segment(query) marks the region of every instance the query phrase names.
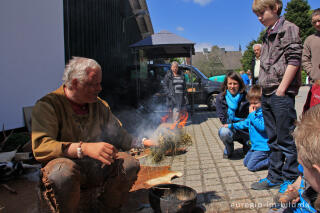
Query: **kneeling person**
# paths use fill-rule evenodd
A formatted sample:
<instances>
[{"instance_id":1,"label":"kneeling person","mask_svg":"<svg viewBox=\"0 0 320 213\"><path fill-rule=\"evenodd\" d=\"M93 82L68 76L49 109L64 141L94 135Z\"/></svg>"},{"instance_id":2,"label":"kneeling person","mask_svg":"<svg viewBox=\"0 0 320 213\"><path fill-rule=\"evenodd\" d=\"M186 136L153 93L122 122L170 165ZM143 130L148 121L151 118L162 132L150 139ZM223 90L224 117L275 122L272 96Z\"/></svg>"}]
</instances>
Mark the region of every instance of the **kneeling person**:
<instances>
[{"instance_id":1,"label":"kneeling person","mask_svg":"<svg viewBox=\"0 0 320 213\"><path fill-rule=\"evenodd\" d=\"M94 209L88 211L109 212L119 212L121 207L137 177L140 166L138 161L127 153L117 151L120 149L126 151L133 147L142 146L142 141L134 138L123 128L121 123L112 113L107 103L97 96L101 90L102 73L100 65L96 61L87 58L75 57L66 66L63 77L64 84L55 91L48 94L39 100L33 109L32 116L32 147L35 158L43 164L41 186L41 193L53 212L79 212L78 207L82 202L83 194L92 189L96 189Z\"/></svg>"},{"instance_id":2,"label":"kneeling person","mask_svg":"<svg viewBox=\"0 0 320 213\"><path fill-rule=\"evenodd\" d=\"M264 125L264 121L261 106L261 99L262 91L260 86L254 85L249 91L246 98L250 103L249 109L249 113L248 117L244 120L236 123L230 124L226 124L225 127L238 130L241 129L249 129L249 135L251 143L251 148L246 155L244 159L244 164L248 169L250 171L256 171L268 168L269 163L268 159L269 153L269 148L267 142L268 140Z\"/></svg>"}]
</instances>

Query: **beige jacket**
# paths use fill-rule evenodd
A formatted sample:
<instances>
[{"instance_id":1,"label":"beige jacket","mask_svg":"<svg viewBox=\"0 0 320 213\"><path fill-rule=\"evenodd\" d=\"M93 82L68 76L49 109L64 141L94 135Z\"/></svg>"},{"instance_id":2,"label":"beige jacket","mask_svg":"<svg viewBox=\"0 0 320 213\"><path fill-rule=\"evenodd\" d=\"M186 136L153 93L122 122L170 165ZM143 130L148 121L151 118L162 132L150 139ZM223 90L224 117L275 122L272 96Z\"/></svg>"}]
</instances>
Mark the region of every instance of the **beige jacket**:
<instances>
[{"instance_id":1,"label":"beige jacket","mask_svg":"<svg viewBox=\"0 0 320 213\"><path fill-rule=\"evenodd\" d=\"M318 33L311 35L305 40L304 45L302 58L302 62L303 68L306 72L310 78L310 79L313 83L314 80L320 80L320 32L316 32Z\"/></svg>"},{"instance_id":2,"label":"beige jacket","mask_svg":"<svg viewBox=\"0 0 320 213\"><path fill-rule=\"evenodd\" d=\"M103 141L112 144L119 149L126 150L130 149L133 138L122 126L121 122L113 115L107 103L99 97L97 102L89 104L89 113L85 115L79 115L74 113L69 102L64 94L63 85L62 87L38 100L32 112L32 146L34 155L37 160L45 163L51 160L59 157L63 157L63 148L72 143L81 141L86 142L99 142Z\"/></svg>"}]
</instances>

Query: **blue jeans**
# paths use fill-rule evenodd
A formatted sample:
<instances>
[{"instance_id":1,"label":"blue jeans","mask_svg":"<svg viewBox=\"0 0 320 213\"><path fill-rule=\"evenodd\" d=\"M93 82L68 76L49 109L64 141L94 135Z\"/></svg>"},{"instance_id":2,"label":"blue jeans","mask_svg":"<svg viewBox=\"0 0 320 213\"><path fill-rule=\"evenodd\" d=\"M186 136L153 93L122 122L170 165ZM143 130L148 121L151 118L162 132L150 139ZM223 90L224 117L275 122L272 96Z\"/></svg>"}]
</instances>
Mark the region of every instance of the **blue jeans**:
<instances>
[{"instance_id":1,"label":"blue jeans","mask_svg":"<svg viewBox=\"0 0 320 213\"><path fill-rule=\"evenodd\" d=\"M295 99L294 95L276 96L275 93L269 96L263 95L262 98L262 104L263 114L265 125L266 130L268 137L268 143L270 150L269 162L270 164L267 177L271 182L276 183L281 183L286 180L294 180L299 176L298 171L297 152L294 140L292 134L295 128L295 122L297 118L296 114L295 105Z\"/></svg>"},{"instance_id":2,"label":"blue jeans","mask_svg":"<svg viewBox=\"0 0 320 213\"><path fill-rule=\"evenodd\" d=\"M219 129L218 134L220 139L221 139L225 146L224 154L226 154L230 158L234 150L234 141L237 141L243 145L244 152L248 151L249 149L249 145L248 147L247 142L249 139L249 135L247 131L237 130L232 130L228 128L223 127Z\"/></svg>"},{"instance_id":3,"label":"blue jeans","mask_svg":"<svg viewBox=\"0 0 320 213\"><path fill-rule=\"evenodd\" d=\"M269 166L269 159L268 161L269 152L267 151L259 151L249 150L245 157L243 162L245 167L247 167L249 171L253 171L251 172L257 171L268 168Z\"/></svg>"}]
</instances>

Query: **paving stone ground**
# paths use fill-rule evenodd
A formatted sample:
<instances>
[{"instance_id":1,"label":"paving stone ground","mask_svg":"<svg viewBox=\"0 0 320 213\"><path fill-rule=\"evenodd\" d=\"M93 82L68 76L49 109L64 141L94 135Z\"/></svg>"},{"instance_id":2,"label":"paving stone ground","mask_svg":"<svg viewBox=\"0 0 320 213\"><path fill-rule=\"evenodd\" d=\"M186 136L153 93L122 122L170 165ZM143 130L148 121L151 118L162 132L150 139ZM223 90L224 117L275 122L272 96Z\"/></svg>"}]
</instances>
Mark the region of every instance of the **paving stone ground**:
<instances>
[{"instance_id":1,"label":"paving stone ground","mask_svg":"<svg viewBox=\"0 0 320 213\"><path fill-rule=\"evenodd\" d=\"M174 171L181 171L184 175L180 178L174 179L173 183L186 185L195 189L198 193L198 204L206 213L225 212L234 212L238 213L257 212L261 213L268 212L268 208L272 203L273 197L277 192L277 190L270 190L256 191L250 189L251 183L265 177L268 171L250 172L243 165L242 146L236 142L235 147L235 157L230 160L222 158L223 149L224 147L217 134L221 124L214 112L204 110L198 111L189 119L190 123L186 127L186 131L192 135L193 141L193 145L189 148L187 153L173 157L167 157L161 164L166 165L170 165ZM13 194L9 193L4 188L0 188L0 212L29 212L36 213L36 200L37 178L32 178L28 177L27 180L19 179L7 183L17 190L19 194ZM298 115L301 114L304 102L308 91L308 87L301 87L298 95L296 98L296 107ZM137 212L153 212L150 208ZM7 205L10 201L21 205ZM125 124L125 113L123 118L119 117ZM132 127L137 127L133 123ZM130 119L131 123L135 120Z\"/></svg>"},{"instance_id":2,"label":"paving stone ground","mask_svg":"<svg viewBox=\"0 0 320 213\"><path fill-rule=\"evenodd\" d=\"M197 191L198 195L197 200L198 204L204 211L209 213L220 212L256 212L263 213L268 212L269 208L273 203L273 198L277 193L278 189L266 190L253 190L249 187L252 183L266 177L267 170L255 172L250 172L243 165L243 160L242 145L236 142L235 145L235 153L233 159L223 159L222 155L224 147L218 136L218 129L222 126L214 111L205 111L197 111L190 119L190 124L185 127L187 132L192 135L193 141L192 147L189 147L188 152L182 155L173 157L166 158L161 164L170 165L172 170L177 171L181 171L184 175L180 178L174 179L173 183L185 185L191 187ZM303 106L308 89L307 87L301 87L300 92L296 99L296 108L298 116L301 114Z\"/></svg>"},{"instance_id":3,"label":"paving stone ground","mask_svg":"<svg viewBox=\"0 0 320 213\"><path fill-rule=\"evenodd\" d=\"M194 188L198 193L198 205L202 207L207 212L267 212L269 206L272 205L273 197L278 190L262 191L250 190L251 183L265 177L268 171L252 172L248 171L243 165L242 145L238 143L235 144L235 153L232 159L223 159L222 155L224 147L218 136L218 130L221 126L219 119L216 117L215 112L204 111L202 112L196 112L192 117L192 124L186 127L186 131L193 136L193 146L189 148L188 152L182 156L174 157L171 161L172 170L176 171L180 171L184 173L183 177L173 180L173 183L182 184Z\"/></svg>"}]
</instances>

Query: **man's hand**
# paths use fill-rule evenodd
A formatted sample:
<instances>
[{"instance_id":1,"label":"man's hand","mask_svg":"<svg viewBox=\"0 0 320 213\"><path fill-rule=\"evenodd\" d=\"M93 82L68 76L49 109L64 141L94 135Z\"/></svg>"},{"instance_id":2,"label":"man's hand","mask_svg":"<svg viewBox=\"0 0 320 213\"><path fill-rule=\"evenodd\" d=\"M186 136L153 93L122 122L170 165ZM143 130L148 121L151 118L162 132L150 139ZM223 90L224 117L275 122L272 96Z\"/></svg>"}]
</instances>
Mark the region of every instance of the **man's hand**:
<instances>
[{"instance_id":1,"label":"man's hand","mask_svg":"<svg viewBox=\"0 0 320 213\"><path fill-rule=\"evenodd\" d=\"M95 143L83 143L82 146L82 150L84 155L97 160L101 161L103 164L110 165L113 163L116 158L118 151L114 146L108 143L102 142L97 142Z\"/></svg>"},{"instance_id":2,"label":"man's hand","mask_svg":"<svg viewBox=\"0 0 320 213\"><path fill-rule=\"evenodd\" d=\"M150 139L144 139L143 141L143 145L148 148L149 147L153 147L158 145L156 142Z\"/></svg>"}]
</instances>

